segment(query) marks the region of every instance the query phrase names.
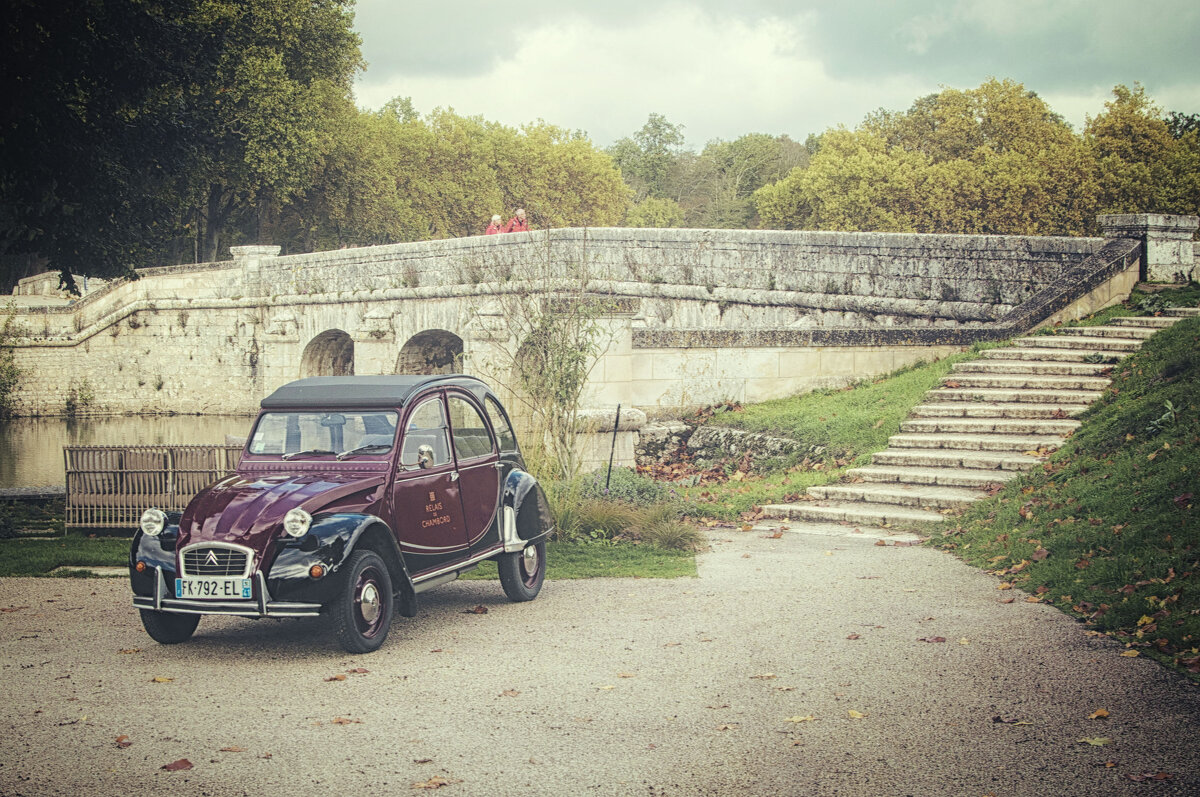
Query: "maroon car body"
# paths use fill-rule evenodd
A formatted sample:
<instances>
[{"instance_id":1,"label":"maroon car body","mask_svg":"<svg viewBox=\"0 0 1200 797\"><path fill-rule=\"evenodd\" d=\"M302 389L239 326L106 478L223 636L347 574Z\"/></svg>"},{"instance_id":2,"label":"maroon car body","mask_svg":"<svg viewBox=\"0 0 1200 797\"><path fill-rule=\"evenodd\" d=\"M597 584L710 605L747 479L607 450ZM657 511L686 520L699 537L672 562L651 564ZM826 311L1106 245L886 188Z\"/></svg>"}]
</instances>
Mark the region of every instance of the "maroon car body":
<instances>
[{"instance_id":1,"label":"maroon car body","mask_svg":"<svg viewBox=\"0 0 1200 797\"><path fill-rule=\"evenodd\" d=\"M497 559L503 589L512 601L532 600L539 593L545 572L545 539L554 526L543 491L525 467L508 417L496 395L480 380L465 376L409 376L314 377L289 383L265 398L235 473L199 492L181 514L148 509L132 544L129 564L134 600L148 633L163 644L186 641L204 614L229 614L254 618L327 615L339 642L350 652L369 652L384 643L394 612L413 616L417 594L457 577L486 559Z\"/></svg>"}]
</instances>

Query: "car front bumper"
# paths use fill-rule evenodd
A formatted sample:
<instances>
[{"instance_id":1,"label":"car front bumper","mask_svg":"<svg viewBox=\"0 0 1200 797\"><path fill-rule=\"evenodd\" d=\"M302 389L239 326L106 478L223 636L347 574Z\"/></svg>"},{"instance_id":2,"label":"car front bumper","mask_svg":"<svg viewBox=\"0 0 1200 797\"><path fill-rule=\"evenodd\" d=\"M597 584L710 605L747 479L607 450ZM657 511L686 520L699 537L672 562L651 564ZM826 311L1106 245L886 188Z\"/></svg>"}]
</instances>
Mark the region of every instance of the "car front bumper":
<instances>
[{"instance_id":1,"label":"car front bumper","mask_svg":"<svg viewBox=\"0 0 1200 797\"><path fill-rule=\"evenodd\" d=\"M250 617L295 617L318 616L322 604L314 603L277 601L272 598L261 570L254 574L255 586L255 597L248 600L200 600L175 598L173 590L168 586L162 567L156 567L155 587L153 595L134 595L133 604L140 609L191 614L228 615Z\"/></svg>"}]
</instances>

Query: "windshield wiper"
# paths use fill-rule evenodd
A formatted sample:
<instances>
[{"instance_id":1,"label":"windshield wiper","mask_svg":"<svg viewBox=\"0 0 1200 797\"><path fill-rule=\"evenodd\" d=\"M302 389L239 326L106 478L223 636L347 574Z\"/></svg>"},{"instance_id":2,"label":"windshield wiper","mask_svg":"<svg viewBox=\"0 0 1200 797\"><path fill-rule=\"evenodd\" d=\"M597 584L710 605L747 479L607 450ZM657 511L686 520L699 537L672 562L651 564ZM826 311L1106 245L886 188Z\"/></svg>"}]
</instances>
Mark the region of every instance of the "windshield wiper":
<instances>
[{"instance_id":1,"label":"windshield wiper","mask_svg":"<svg viewBox=\"0 0 1200 797\"><path fill-rule=\"evenodd\" d=\"M324 455L335 454L334 451L322 449L311 449L303 451L295 452L283 455L282 460L289 460L296 457L312 455Z\"/></svg>"},{"instance_id":2,"label":"windshield wiper","mask_svg":"<svg viewBox=\"0 0 1200 797\"><path fill-rule=\"evenodd\" d=\"M373 451L388 450L393 446L390 444L371 444L362 446L349 450L337 455L336 460L341 460L352 455Z\"/></svg>"}]
</instances>

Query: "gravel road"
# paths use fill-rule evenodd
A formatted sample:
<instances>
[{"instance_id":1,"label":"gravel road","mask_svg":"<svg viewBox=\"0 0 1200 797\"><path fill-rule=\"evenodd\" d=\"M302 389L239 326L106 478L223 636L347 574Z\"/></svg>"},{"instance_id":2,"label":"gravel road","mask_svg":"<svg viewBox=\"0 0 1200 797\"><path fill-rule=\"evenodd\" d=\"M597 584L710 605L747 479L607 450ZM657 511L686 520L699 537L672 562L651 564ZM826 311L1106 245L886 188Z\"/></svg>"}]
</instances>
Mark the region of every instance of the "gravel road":
<instances>
[{"instance_id":1,"label":"gravel road","mask_svg":"<svg viewBox=\"0 0 1200 797\"><path fill-rule=\"evenodd\" d=\"M699 579L551 581L532 604L508 604L496 582L455 582L423 596L418 618L396 620L387 644L375 654L349 657L333 644L319 620L259 621L205 617L192 642L161 647L144 635L123 580L4 579L0 583L4 743L0 745L0 795L42 795L423 793L413 787L444 785L445 795L997 795L1183 795L1200 793L1200 690L1146 659L1120 657L1121 648L1042 604L1001 602L995 579L930 549L874 545L856 538L724 531L701 558ZM193 768L167 772L163 767L182 758ZM1144 773L1170 778L1138 783Z\"/></svg>"}]
</instances>

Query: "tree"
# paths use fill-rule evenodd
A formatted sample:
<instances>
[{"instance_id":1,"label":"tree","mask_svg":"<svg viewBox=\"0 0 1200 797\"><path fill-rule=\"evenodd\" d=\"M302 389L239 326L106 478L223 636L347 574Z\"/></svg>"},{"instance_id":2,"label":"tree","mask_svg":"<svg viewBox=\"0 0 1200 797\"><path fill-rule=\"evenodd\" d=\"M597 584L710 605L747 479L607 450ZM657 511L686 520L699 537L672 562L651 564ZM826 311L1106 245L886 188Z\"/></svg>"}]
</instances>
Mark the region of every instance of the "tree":
<instances>
[{"instance_id":1,"label":"tree","mask_svg":"<svg viewBox=\"0 0 1200 797\"><path fill-rule=\"evenodd\" d=\"M232 225L255 228L259 212L294 195L323 155L325 113L350 95L350 79L361 62L348 8L352 0L168 0L85 0L71 5L15 0L2 22L11 51L0 74L7 101L1 123L0 194L4 197L0 234L2 253L41 252L71 285L70 273L106 276L130 275L133 267L163 261L165 252L192 237L191 257L214 258L220 242L237 234Z\"/></svg>"},{"instance_id":2,"label":"tree","mask_svg":"<svg viewBox=\"0 0 1200 797\"><path fill-rule=\"evenodd\" d=\"M620 139L607 150L633 191L635 201L640 201L647 196L665 198L669 196L667 180L674 159L681 153L684 143L683 126L669 122L662 114L652 112L643 127L629 138Z\"/></svg>"}]
</instances>

